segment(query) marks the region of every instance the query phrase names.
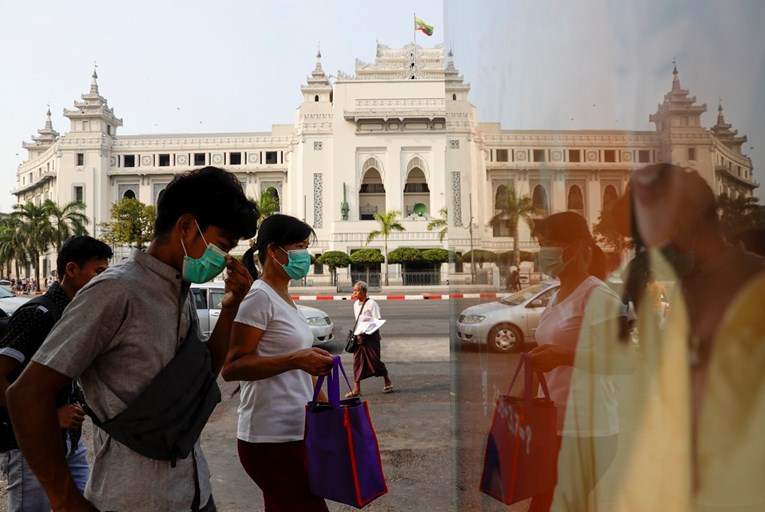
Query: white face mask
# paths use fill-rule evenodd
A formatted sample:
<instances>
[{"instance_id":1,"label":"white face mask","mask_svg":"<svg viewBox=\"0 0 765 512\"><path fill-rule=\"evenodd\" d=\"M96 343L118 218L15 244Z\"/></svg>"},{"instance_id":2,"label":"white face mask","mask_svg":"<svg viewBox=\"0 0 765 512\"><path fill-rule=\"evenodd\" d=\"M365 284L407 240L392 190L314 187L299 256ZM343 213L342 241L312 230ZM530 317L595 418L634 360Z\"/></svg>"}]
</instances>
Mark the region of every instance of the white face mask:
<instances>
[{"instance_id":1,"label":"white face mask","mask_svg":"<svg viewBox=\"0 0 765 512\"><path fill-rule=\"evenodd\" d=\"M566 248L556 247L541 247L539 250L538 257L540 269L543 273L555 278L566 268L573 259L564 262L563 253Z\"/></svg>"}]
</instances>

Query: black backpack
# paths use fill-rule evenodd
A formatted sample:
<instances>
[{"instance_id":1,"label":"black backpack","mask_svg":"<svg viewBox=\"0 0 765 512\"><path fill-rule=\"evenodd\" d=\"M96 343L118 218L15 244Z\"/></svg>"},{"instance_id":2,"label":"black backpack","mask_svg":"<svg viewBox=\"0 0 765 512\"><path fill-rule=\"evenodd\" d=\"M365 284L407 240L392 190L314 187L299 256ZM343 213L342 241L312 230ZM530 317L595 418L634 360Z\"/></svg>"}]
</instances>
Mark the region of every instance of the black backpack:
<instances>
[{"instance_id":1,"label":"black backpack","mask_svg":"<svg viewBox=\"0 0 765 512\"><path fill-rule=\"evenodd\" d=\"M44 307L53 318L55 325L61 317L61 311L55 302L49 297L43 295L34 298L24 304L17 309L12 316L8 316L4 311L0 310L0 341L3 339L12 318L22 309L40 306ZM0 406L0 452L4 452L9 450L18 448L13 433L12 427L8 411L5 407ZM26 365L22 365L9 375L9 379L12 383L16 379Z\"/></svg>"}]
</instances>

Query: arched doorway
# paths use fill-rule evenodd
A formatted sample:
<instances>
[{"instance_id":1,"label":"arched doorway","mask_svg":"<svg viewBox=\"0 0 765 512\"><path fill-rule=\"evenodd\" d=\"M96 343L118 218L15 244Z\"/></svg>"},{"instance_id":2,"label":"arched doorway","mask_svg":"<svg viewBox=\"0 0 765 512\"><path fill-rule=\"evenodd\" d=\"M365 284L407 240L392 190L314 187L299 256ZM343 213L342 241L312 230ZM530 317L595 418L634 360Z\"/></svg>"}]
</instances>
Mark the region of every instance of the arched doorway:
<instances>
[{"instance_id":1,"label":"arched doorway","mask_svg":"<svg viewBox=\"0 0 765 512\"><path fill-rule=\"evenodd\" d=\"M535 209L535 215L541 217L545 217L549 215L549 204L547 192L544 186L540 185L535 185L532 195L532 203Z\"/></svg>"},{"instance_id":2,"label":"arched doorway","mask_svg":"<svg viewBox=\"0 0 765 512\"><path fill-rule=\"evenodd\" d=\"M616 189L613 185L609 185L605 187L603 195L603 207L614 201L618 198Z\"/></svg>"},{"instance_id":3,"label":"arched doorway","mask_svg":"<svg viewBox=\"0 0 765 512\"><path fill-rule=\"evenodd\" d=\"M425 174L423 170L423 164L420 158L416 157L410 161L407 171L408 172L404 189L404 194L405 216L415 213L419 215L426 213L430 214L431 210L430 205L430 193ZM419 206L415 211L415 206L419 204L425 206L424 211Z\"/></svg>"},{"instance_id":4,"label":"arched doorway","mask_svg":"<svg viewBox=\"0 0 765 512\"><path fill-rule=\"evenodd\" d=\"M578 185L572 185L569 190L567 200L567 210L571 210L583 216L584 216L584 206L583 195L581 189Z\"/></svg>"},{"instance_id":5,"label":"arched doorway","mask_svg":"<svg viewBox=\"0 0 765 512\"><path fill-rule=\"evenodd\" d=\"M386 209L385 190L381 175L379 162L374 158L369 158L362 168L362 176L361 185L359 191L359 220L373 220L376 213L384 213Z\"/></svg>"},{"instance_id":6,"label":"arched doorway","mask_svg":"<svg viewBox=\"0 0 765 512\"><path fill-rule=\"evenodd\" d=\"M499 185L494 196L494 209L495 215L500 213L507 208L510 193L510 189L505 185ZM492 225L493 232L493 236L498 237L509 237L513 235L510 228L510 218L500 218Z\"/></svg>"}]
</instances>

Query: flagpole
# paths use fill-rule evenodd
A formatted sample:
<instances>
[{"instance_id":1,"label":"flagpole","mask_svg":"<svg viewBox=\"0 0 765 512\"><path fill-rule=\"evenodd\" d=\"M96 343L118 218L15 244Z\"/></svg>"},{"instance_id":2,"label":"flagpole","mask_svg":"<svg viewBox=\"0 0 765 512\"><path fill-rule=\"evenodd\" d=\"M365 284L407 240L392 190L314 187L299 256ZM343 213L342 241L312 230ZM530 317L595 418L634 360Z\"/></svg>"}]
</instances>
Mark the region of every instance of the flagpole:
<instances>
[{"instance_id":1,"label":"flagpole","mask_svg":"<svg viewBox=\"0 0 765 512\"><path fill-rule=\"evenodd\" d=\"M416 60L416 49L417 51L416 42L416 38L417 26L416 22L417 18L416 17L416 13L413 13L414 18L413 21L413 28L414 26L413 35L413 47L414 45L413 54L413 62L415 65L415 70L417 69Z\"/></svg>"}]
</instances>

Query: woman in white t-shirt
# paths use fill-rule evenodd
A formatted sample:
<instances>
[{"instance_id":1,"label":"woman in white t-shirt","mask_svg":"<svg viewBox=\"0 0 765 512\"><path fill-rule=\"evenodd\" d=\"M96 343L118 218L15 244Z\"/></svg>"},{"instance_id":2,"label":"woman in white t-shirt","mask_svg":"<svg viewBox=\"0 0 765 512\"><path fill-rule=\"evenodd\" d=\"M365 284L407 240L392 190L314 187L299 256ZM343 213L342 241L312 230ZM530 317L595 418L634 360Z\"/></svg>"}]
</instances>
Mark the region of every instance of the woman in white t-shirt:
<instances>
[{"instance_id":1,"label":"woman in white t-shirt","mask_svg":"<svg viewBox=\"0 0 765 512\"><path fill-rule=\"evenodd\" d=\"M307 251L310 240L315 234L309 225L293 217L285 215L272 215L264 221L258 231L256 245L262 270L260 279L255 281L240 307L233 326L231 344L222 372L224 380L241 380L241 397L237 433L239 458L244 468L263 493L266 512L316 511L323 512L328 510L323 499L310 494L304 461L305 457L304 428L306 403L312 399L314 381L311 376L327 375L332 367L332 356L327 351L312 347L313 335L305 319L297 309L288 292L289 280L304 278L310 266L310 256ZM320 400L327 400L321 393Z\"/></svg>"},{"instance_id":2,"label":"woman in white t-shirt","mask_svg":"<svg viewBox=\"0 0 765 512\"><path fill-rule=\"evenodd\" d=\"M592 239L585 219L574 212L561 212L535 222L534 231L540 246L539 261L542 272L560 280L561 286L541 316L535 335L538 346L529 353L534 370L544 372L551 398L558 409L557 427L559 452L555 493L533 497L530 512L549 511L554 499L556 510L587 511L590 493L613 460L616 450L619 429L615 389L612 374L632 372L629 343L619 339L626 334L626 310L619 296L602 281L605 276L605 257Z\"/></svg>"}]
</instances>

